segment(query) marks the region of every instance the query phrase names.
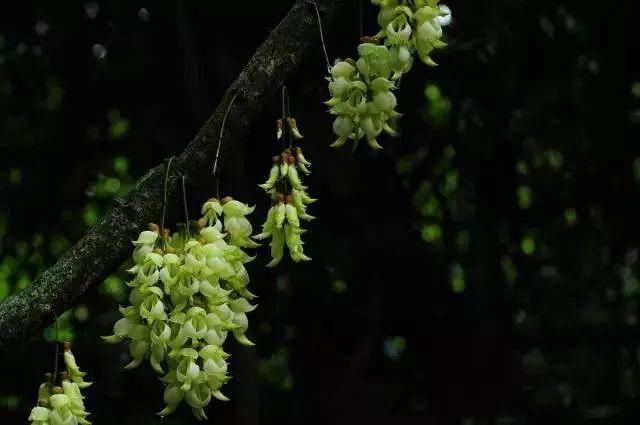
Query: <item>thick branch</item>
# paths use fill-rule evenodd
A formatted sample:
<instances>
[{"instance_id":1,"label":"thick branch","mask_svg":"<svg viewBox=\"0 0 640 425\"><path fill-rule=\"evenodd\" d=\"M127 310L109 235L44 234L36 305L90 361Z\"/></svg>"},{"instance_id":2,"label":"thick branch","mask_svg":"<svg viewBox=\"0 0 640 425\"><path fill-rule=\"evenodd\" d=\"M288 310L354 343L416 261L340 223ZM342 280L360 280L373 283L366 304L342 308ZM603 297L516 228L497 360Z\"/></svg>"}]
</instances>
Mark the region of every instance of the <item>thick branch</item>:
<instances>
[{"instance_id":1,"label":"thick branch","mask_svg":"<svg viewBox=\"0 0 640 425\"><path fill-rule=\"evenodd\" d=\"M8 298L0 304L0 347L31 336L53 321L56 316L71 306L74 301L92 285L100 282L120 265L132 251L131 241L148 222L157 221L161 212L164 169L161 165L152 169L137 182L135 190L123 200L118 200L102 219L52 267L40 275L26 288ZM224 140L238 140L245 136L252 121L286 78L296 70L310 44L318 39L317 21L313 4L310 0L297 0L287 15L258 49L223 98L221 102L194 139L172 163L168 187L175 188L179 175L186 174L195 179L201 179L210 172L223 116L232 97L237 96L226 122ZM338 6L335 0L316 0L324 19L328 21Z\"/></svg>"}]
</instances>

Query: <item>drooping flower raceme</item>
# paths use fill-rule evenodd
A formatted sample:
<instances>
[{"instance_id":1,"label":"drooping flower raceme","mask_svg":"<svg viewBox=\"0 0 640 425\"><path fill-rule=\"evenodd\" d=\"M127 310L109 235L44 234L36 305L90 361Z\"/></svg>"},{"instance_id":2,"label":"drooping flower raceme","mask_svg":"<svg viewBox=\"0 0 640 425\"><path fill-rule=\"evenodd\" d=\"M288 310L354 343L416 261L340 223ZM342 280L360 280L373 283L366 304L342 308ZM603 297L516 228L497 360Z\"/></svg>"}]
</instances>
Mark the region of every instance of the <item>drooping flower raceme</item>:
<instances>
[{"instance_id":1,"label":"drooping flower raceme","mask_svg":"<svg viewBox=\"0 0 640 425\"><path fill-rule=\"evenodd\" d=\"M211 199L202 206L202 217L197 223L198 234L192 238L186 231L172 234L167 231L162 239L157 225L150 226L150 230L142 232L134 243L132 278L127 284L131 287L130 306L119 308L123 317L114 324L113 335L103 338L112 344L127 339L132 360L125 368L137 367L147 358L155 371L162 375L161 380L165 385L164 398L166 406L158 415L165 416L172 413L183 400L191 406L194 416L199 420L207 418L204 409L212 398L228 400L220 390L229 379L227 360L229 356L222 348L230 332L240 344L254 345L245 335L248 328L247 313L256 308L248 302L255 297L247 288L249 276L244 265L253 259L242 248L258 246L251 238L252 226L246 218L254 209L229 197L222 200Z\"/></svg>"},{"instance_id":2,"label":"drooping flower raceme","mask_svg":"<svg viewBox=\"0 0 640 425\"><path fill-rule=\"evenodd\" d=\"M451 11L448 6L439 4L439 0L372 0L372 3L378 5L380 9L377 20L382 30L373 38L382 42L389 47L392 52L394 72L394 80L399 78L411 68L412 56L415 52L421 61L430 66L437 65L430 56L434 50L443 48L447 46L443 39L443 27L449 25L451 21Z\"/></svg>"},{"instance_id":3,"label":"drooping flower raceme","mask_svg":"<svg viewBox=\"0 0 640 425\"><path fill-rule=\"evenodd\" d=\"M89 415L84 404L84 397L81 390L92 384L83 380L86 374L80 370L71 351L70 344L65 342L64 361L67 369L60 375L60 382L53 382L59 377L48 376L47 382L41 384L38 393L38 401L37 406L33 408L28 419L32 425L92 425L87 419Z\"/></svg>"},{"instance_id":4,"label":"drooping flower raceme","mask_svg":"<svg viewBox=\"0 0 640 425\"><path fill-rule=\"evenodd\" d=\"M432 51L445 47L442 28L450 23L451 19L450 9L444 5L439 5L439 0L370 0L380 7L378 22L381 28L380 32L372 37L365 37L366 41L358 46L359 58L337 62L330 70L329 89L332 98L325 103L330 107L330 113L337 116L333 124L333 130L338 139L330 146L341 147L350 139L356 143L364 137L367 141L368 145L375 149L382 149L376 138L383 132L393 136L397 134L395 127L396 121L400 114L396 111L397 101L393 93L401 77L411 69L416 55L426 64L430 66L437 65L431 57Z\"/></svg>"},{"instance_id":5,"label":"drooping flower raceme","mask_svg":"<svg viewBox=\"0 0 640 425\"><path fill-rule=\"evenodd\" d=\"M300 220L310 221L316 218L307 213L307 206L317 200L310 197L306 191L307 187L303 185L298 171L307 175L311 173L310 168L311 164L305 157L300 146L293 149L285 149L281 154L272 158L272 167L267 181L259 186L271 196L272 205L268 212L266 221L262 226L262 232L253 238L260 240L271 238L271 255L272 259L266 266L273 267L280 263L284 255L284 247L287 246L292 260L296 262L310 261L311 259L304 252L301 236L305 231L300 224Z\"/></svg>"},{"instance_id":6,"label":"drooping flower raceme","mask_svg":"<svg viewBox=\"0 0 640 425\"><path fill-rule=\"evenodd\" d=\"M395 121L400 115L395 109L398 101L392 91L396 87L390 79L392 73L390 65L390 53L387 47L365 42L358 47L360 58L354 63L350 60L336 63L331 70L332 80L329 85L329 91L333 97L325 103L330 107L330 113L337 116L333 124L333 129L338 138L331 146L336 147L343 146L349 138L356 143L364 137L371 148L378 149L382 148L376 139L383 131L391 135L395 135Z\"/></svg>"}]
</instances>

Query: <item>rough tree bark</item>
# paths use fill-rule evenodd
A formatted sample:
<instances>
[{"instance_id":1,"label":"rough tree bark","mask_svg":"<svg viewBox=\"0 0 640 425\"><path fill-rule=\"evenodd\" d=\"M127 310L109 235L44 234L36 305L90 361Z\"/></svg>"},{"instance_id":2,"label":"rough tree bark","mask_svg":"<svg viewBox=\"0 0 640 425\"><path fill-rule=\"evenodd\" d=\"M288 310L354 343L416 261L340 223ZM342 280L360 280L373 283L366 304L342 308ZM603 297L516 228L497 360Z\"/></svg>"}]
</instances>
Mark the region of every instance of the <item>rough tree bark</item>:
<instances>
[{"instance_id":1,"label":"rough tree bark","mask_svg":"<svg viewBox=\"0 0 640 425\"><path fill-rule=\"evenodd\" d=\"M117 200L115 204L95 226L51 267L35 279L29 286L0 303L0 347L28 338L49 324L92 285L100 282L123 262L131 252L131 241L148 222L157 220L161 213L164 170L163 164L148 171L136 184L136 188L126 198ZM297 0L288 13L254 54L236 80L229 88L214 112L182 153L173 160L169 176L170 197L177 186L179 176L186 175L195 180L203 178L211 170L222 120L231 99L237 95L226 121L223 140L237 140L246 135L252 121L286 78L296 70L310 44L318 40L317 18L313 2L309 0ZM316 0L324 23L328 22L342 2L331 0Z\"/></svg>"}]
</instances>

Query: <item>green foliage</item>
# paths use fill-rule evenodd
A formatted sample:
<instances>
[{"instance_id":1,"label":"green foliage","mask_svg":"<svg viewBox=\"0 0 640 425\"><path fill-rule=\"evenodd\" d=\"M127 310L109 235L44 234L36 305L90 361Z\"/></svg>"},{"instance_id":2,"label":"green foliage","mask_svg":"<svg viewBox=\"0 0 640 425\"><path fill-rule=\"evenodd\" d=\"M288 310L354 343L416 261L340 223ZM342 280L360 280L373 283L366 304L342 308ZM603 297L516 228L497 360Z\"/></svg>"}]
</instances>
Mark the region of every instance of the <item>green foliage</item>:
<instances>
[{"instance_id":1,"label":"green foliage","mask_svg":"<svg viewBox=\"0 0 640 425\"><path fill-rule=\"evenodd\" d=\"M425 86L425 96L427 100L428 112L430 118L430 122L437 127L444 125L444 124L450 116L452 104L450 99L442 95L440 88L437 84L430 83Z\"/></svg>"},{"instance_id":2,"label":"green foliage","mask_svg":"<svg viewBox=\"0 0 640 425\"><path fill-rule=\"evenodd\" d=\"M107 117L109 122L109 134L112 139L116 140L120 140L126 136L130 129L130 124L129 120L121 116L121 112L117 110L113 110L108 113Z\"/></svg>"}]
</instances>

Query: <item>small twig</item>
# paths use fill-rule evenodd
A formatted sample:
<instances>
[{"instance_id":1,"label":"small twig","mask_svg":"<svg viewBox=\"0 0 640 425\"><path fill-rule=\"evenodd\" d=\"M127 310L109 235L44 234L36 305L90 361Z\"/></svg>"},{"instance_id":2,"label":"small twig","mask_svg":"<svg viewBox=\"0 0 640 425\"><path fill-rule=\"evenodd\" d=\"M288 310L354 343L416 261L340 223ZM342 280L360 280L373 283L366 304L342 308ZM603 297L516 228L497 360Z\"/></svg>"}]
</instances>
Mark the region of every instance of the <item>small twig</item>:
<instances>
[{"instance_id":1,"label":"small twig","mask_svg":"<svg viewBox=\"0 0 640 425\"><path fill-rule=\"evenodd\" d=\"M318 6L316 2L317 1L312 1L314 7L316 12L321 43L325 58L328 70L330 71L331 69L331 65L325 42L321 16L320 13Z\"/></svg>"},{"instance_id":2,"label":"small twig","mask_svg":"<svg viewBox=\"0 0 640 425\"><path fill-rule=\"evenodd\" d=\"M163 193L162 216L161 214L160 236L162 243L164 249L166 241L164 237L165 231L165 223L167 204L168 182L169 175L171 164L174 158L172 155L167 161L165 167L164 184Z\"/></svg>"},{"instance_id":3,"label":"small twig","mask_svg":"<svg viewBox=\"0 0 640 425\"><path fill-rule=\"evenodd\" d=\"M54 372L53 379L55 384L55 382L58 374L59 356L59 343L58 318L57 314L54 311L55 320L54 325L55 333L54 337L55 345L55 351Z\"/></svg>"},{"instance_id":4,"label":"small twig","mask_svg":"<svg viewBox=\"0 0 640 425\"><path fill-rule=\"evenodd\" d=\"M182 186L183 200L185 219L185 230L187 238L188 239L192 238L191 237L190 233L189 218L186 189L186 175L182 175Z\"/></svg>"},{"instance_id":5,"label":"small twig","mask_svg":"<svg viewBox=\"0 0 640 425\"><path fill-rule=\"evenodd\" d=\"M364 35L364 9L363 0L359 0L359 26L360 37L361 39Z\"/></svg>"},{"instance_id":6,"label":"small twig","mask_svg":"<svg viewBox=\"0 0 640 425\"><path fill-rule=\"evenodd\" d=\"M288 124L289 130L288 134L289 142L289 149L292 149L293 141L293 136L292 121L291 123L292 116L290 102L290 97L288 93L287 94L286 98L287 100L287 106L288 120L289 118Z\"/></svg>"},{"instance_id":7,"label":"small twig","mask_svg":"<svg viewBox=\"0 0 640 425\"><path fill-rule=\"evenodd\" d=\"M281 94L282 116L282 122L283 132L285 131L288 126L287 115L286 105L287 93L287 89L286 85L283 84ZM285 143L285 135L283 134L281 145L281 146L284 151Z\"/></svg>"},{"instance_id":8,"label":"small twig","mask_svg":"<svg viewBox=\"0 0 640 425\"><path fill-rule=\"evenodd\" d=\"M226 123L227 118L234 103L239 93L236 93L231 100L226 110L225 114L221 123L220 129L217 149L213 167L212 171L212 175L217 179L218 177L217 172L218 164L220 156L221 149L223 142L223 135Z\"/></svg>"}]
</instances>

